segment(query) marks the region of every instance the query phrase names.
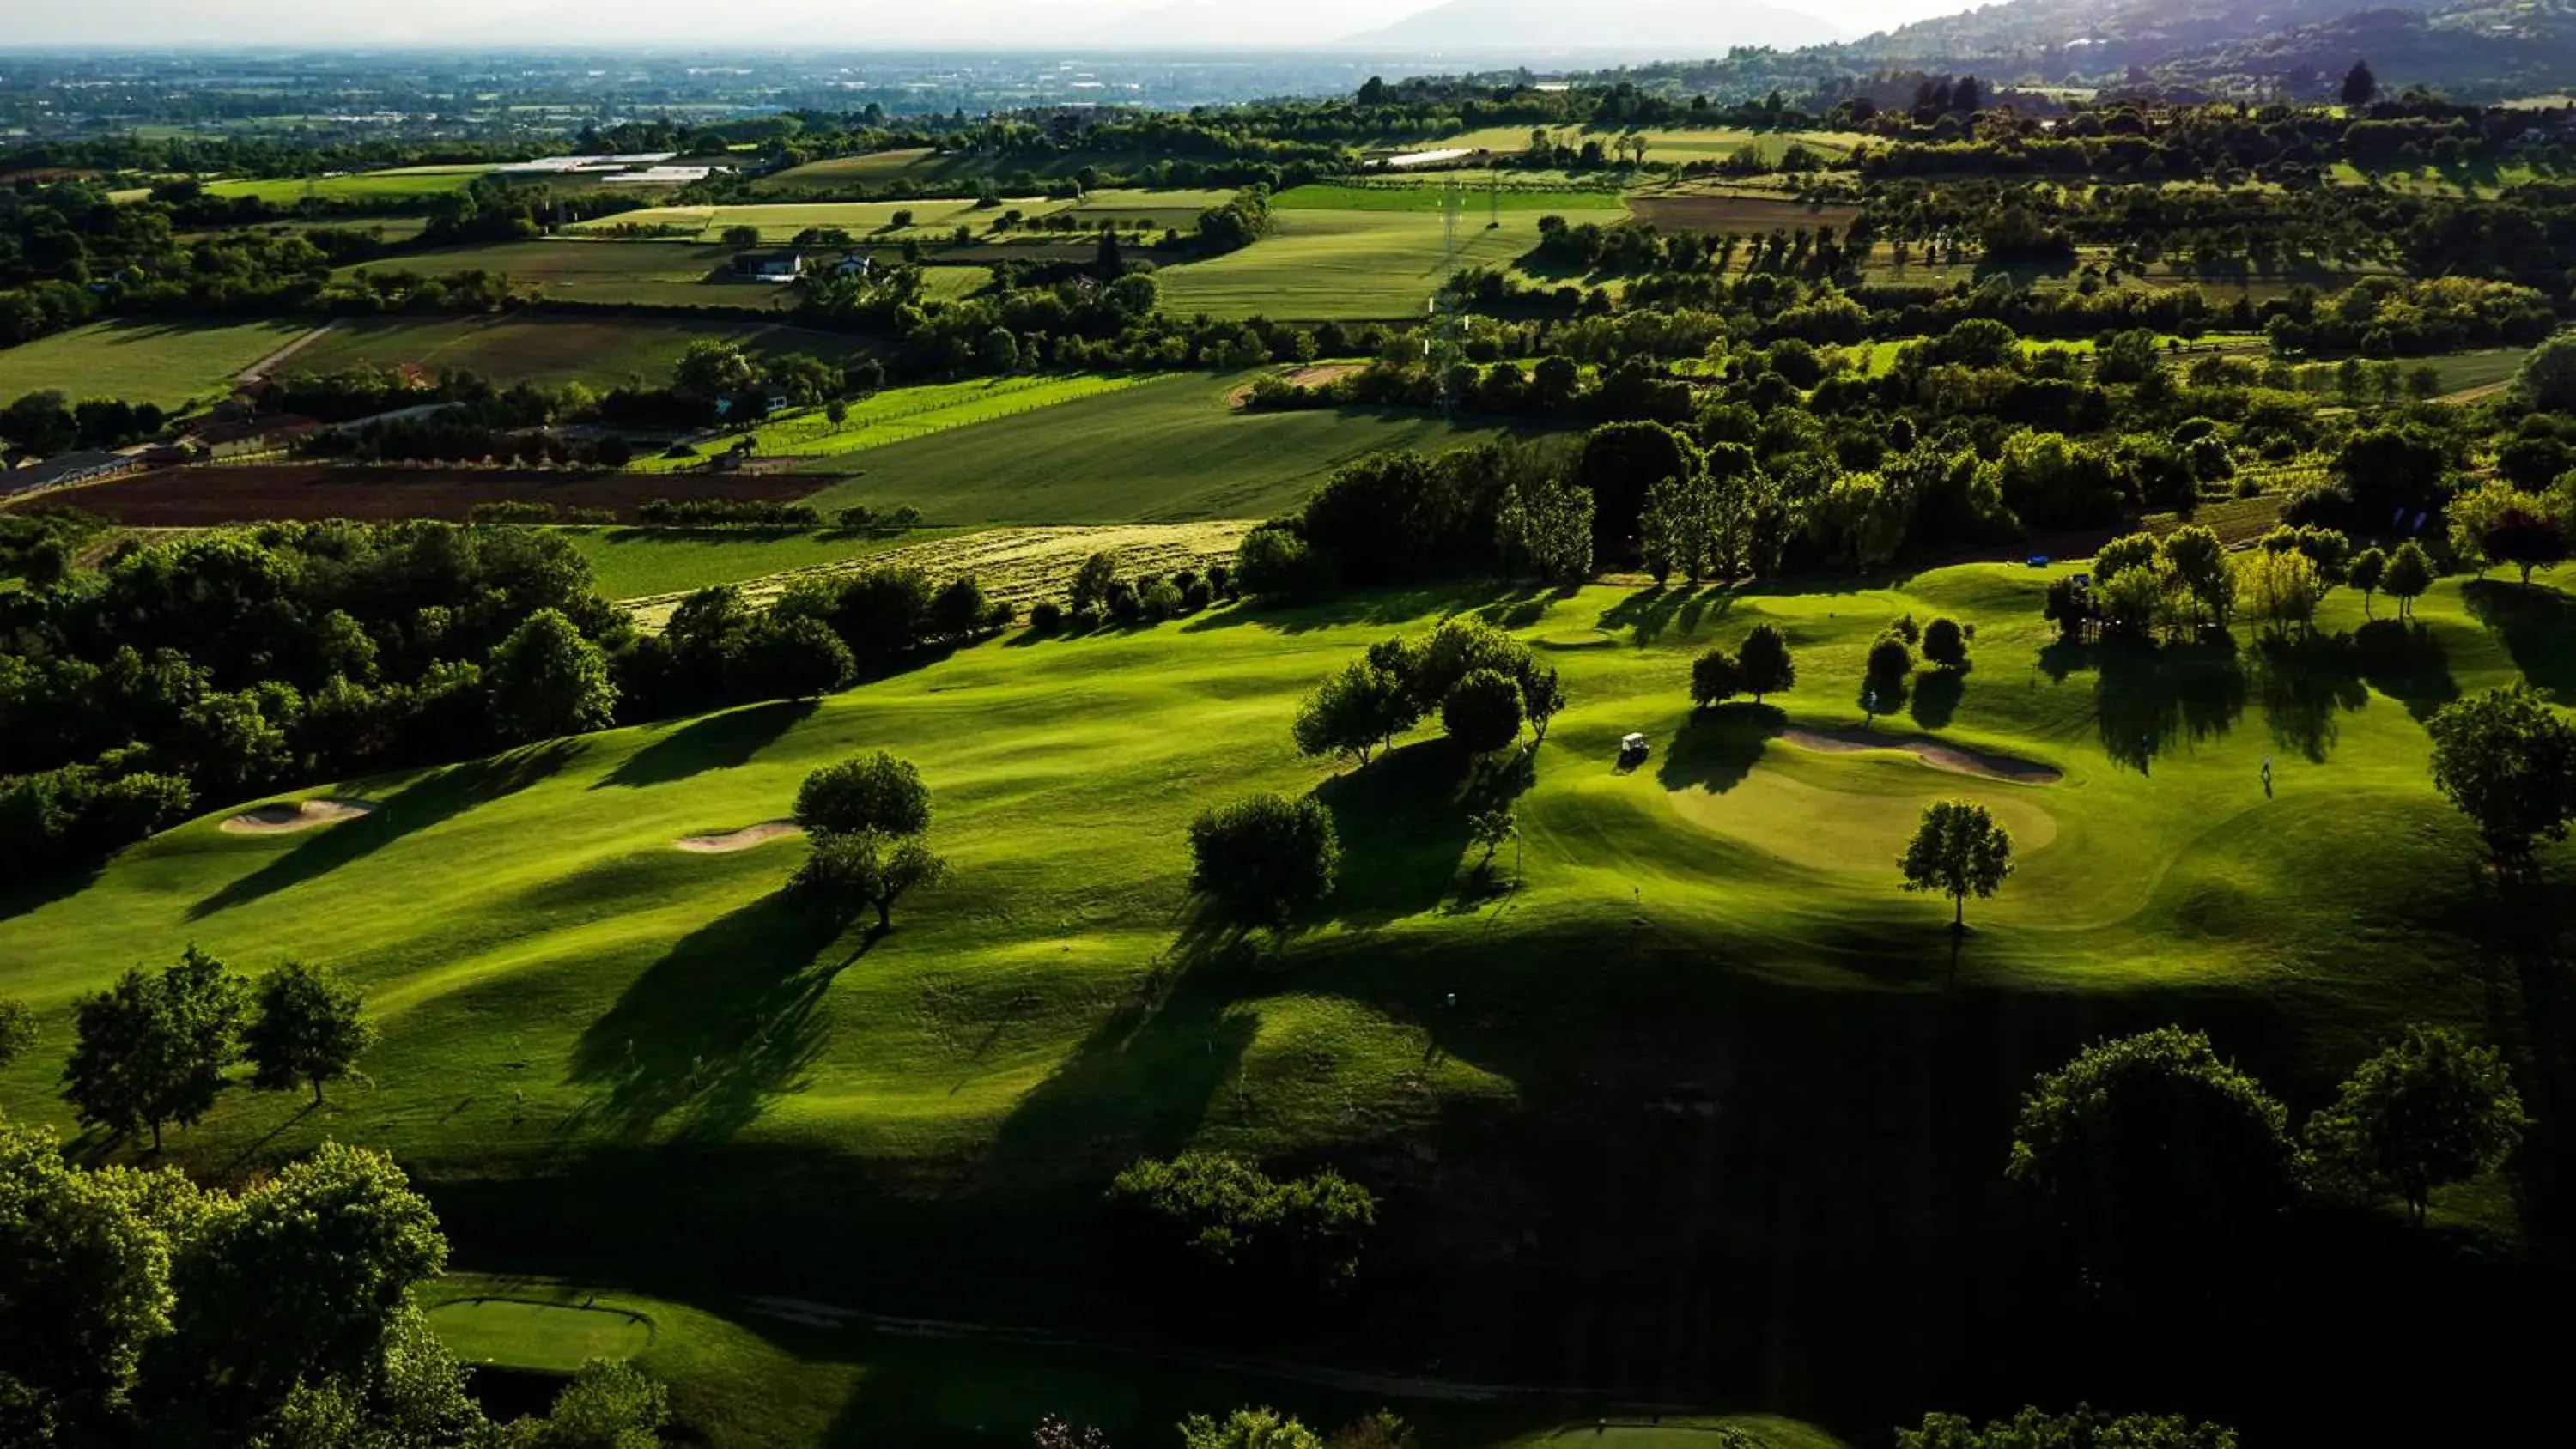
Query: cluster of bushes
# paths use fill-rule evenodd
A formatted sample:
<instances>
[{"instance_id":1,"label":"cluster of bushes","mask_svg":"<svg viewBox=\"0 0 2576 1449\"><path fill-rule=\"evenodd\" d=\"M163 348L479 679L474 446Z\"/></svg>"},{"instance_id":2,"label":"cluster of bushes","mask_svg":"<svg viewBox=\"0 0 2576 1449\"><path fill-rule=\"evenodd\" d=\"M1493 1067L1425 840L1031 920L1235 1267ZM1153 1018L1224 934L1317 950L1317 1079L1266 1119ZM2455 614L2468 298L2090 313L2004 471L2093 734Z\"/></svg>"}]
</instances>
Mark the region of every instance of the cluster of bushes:
<instances>
[{"instance_id":1,"label":"cluster of bushes","mask_svg":"<svg viewBox=\"0 0 2576 1449\"><path fill-rule=\"evenodd\" d=\"M1256 185L1239 191L1223 205L1205 210L1197 217L1196 232L1199 248L1212 254L1233 251L1249 245L1267 232L1270 224L1269 192L1266 187Z\"/></svg>"},{"instance_id":2,"label":"cluster of bushes","mask_svg":"<svg viewBox=\"0 0 2576 1449\"><path fill-rule=\"evenodd\" d=\"M557 504L540 500L508 499L476 503L469 511L469 521L481 525L500 526L562 524L598 525L616 523L614 509Z\"/></svg>"},{"instance_id":3,"label":"cluster of bushes","mask_svg":"<svg viewBox=\"0 0 2576 1449\"><path fill-rule=\"evenodd\" d=\"M0 513L0 578L21 578L38 587L51 586L69 575L79 547L105 530L108 521L74 508L21 507Z\"/></svg>"},{"instance_id":4,"label":"cluster of bushes","mask_svg":"<svg viewBox=\"0 0 2576 1449\"><path fill-rule=\"evenodd\" d=\"M632 636L625 618L592 591L586 567L564 539L547 533L426 523L377 524L280 524L117 548L96 573L74 572L52 585L0 597L0 825L0 864L31 873L81 866L190 808L249 798L284 783L476 755L506 741L546 738L609 724L617 702L606 656Z\"/></svg>"},{"instance_id":5,"label":"cluster of bushes","mask_svg":"<svg viewBox=\"0 0 2576 1449\"><path fill-rule=\"evenodd\" d=\"M1180 1257L1241 1291L1311 1292L1340 1289L1356 1278L1360 1255L1376 1217L1376 1203L1369 1191L1326 1168L1300 1178L1276 1179L1241 1157L1217 1152L1186 1152L1168 1160L1142 1159L1119 1174L1109 1190L1109 1200L1150 1248Z\"/></svg>"},{"instance_id":6,"label":"cluster of bushes","mask_svg":"<svg viewBox=\"0 0 2576 1449\"><path fill-rule=\"evenodd\" d=\"M822 516L811 505L716 497L682 499L654 498L636 508L637 521L650 526L701 528L725 527L810 530L821 526Z\"/></svg>"},{"instance_id":7,"label":"cluster of bushes","mask_svg":"<svg viewBox=\"0 0 2576 1449\"><path fill-rule=\"evenodd\" d=\"M809 698L844 688L863 675L880 673L934 648L952 647L1009 626L1010 605L989 600L972 575L935 586L920 571L887 565L844 575L800 577L765 610L754 609L732 586L716 586L693 593L678 606L662 634L638 639L616 662L620 687L641 714L656 716L760 699Z\"/></svg>"},{"instance_id":8,"label":"cluster of bushes","mask_svg":"<svg viewBox=\"0 0 2576 1449\"><path fill-rule=\"evenodd\" d=\"M1451 618L1420 640L1390 637L1325 681L1299 707L1291 732L1301 754L1310 758L1348 757L1363 768L1436 710L1446 736L1476 755L1513 745L1526 722L1539 742L1566 699L1556 669L1539 664L1525 645L1478 619Z\"/></svg>"},{"instance_id":9,"label":"cluster of bushes","mask_svg":"<svg viewBox=\"0 0 2576 1449\"><path fill-rule=\"evenodd\" d=\"M1186 566L1167 575L1149 573L1130 578L1120 574L1115 556L1101 551L1086 558L1069 583L1067 602L1042 601L1031 609L1030 627L1039 633L1084 632L1109 624L1130 625L1155 623L1197 612L1235 597L1233 571L1223 564L1211 566L1204 575Z\"/></svg>"},{"instance_id":10,"label":"cluster of bushes","mask_svg":"<svg viewBox=\"0 0 2576 1449\"><path fill-rule=\"evenodd\" d=\"M0 443L28 455L47 456L75 449L108 449L160 434L168 424L168 415L155 403L132 404L118 399L91 398L72 403L62 391L48 390L22 395L0 411Z\"/></svg>"},{"instance_id":11,"label":"cluster of bushes","mask_svg":"<svg viewBox=\"0 0 2576 1449\"><path fill-rule=\"evenodd\" d=\"M422 462L513 465L525 468L547 467L610 470L623 468L635 457L632 443L621 435L571 436L540 431L496 428L443 415L386 419L363 428L331 428L298 440L293 449L301 455L374 463Z\"/></svg>"}]
</instances>

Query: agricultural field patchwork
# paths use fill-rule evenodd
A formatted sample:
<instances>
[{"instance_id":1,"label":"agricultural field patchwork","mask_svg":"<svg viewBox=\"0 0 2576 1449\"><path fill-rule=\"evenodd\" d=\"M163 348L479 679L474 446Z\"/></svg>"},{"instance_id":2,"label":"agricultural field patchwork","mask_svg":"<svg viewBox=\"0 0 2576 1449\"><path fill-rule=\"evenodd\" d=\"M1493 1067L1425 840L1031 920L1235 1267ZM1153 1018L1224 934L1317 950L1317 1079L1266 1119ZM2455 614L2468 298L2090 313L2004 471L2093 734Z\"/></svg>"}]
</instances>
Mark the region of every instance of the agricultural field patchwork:
<instances>
[{"instance_id":1,"label":"agricultural field patchwork","mask_svg":"<svg viewBox=\"0 0 2576 1449\"><path fill-rule=\"evenodd\" d=\"M1248 247L1218 257L1167 267L1155 275L1166 307L1183 314L1306 320L1409 320L1423 316L1428 301L1459 266L1506 266L1535 246L1540 212L1511 210L1490 228L1472 203L1458 226L1456 256L1446 250L1443 218L1437 209L1280 210L1268 233ZM1626 213L1608 208L1554 212L1571 224L1618 222Z\"/></svg>"},{"instance_id":2,"label":"agricultural field patchwork","mask_svg":"<svg viewBox=\"0 0 2576 1449\"><path fill-rule=\"evenodd\" d=\"M667 383L672 367L693 342L710 339L736 342L758 356L802 351L832 358L848 354L854 341L845 334L816 332L785 326L726 320L690 321L683 318L594 318L521 314L503 317L359 319L340 322L289 360L287 370L326 372L352 366L416 366L428 371L471 370L505 387L522 381L552 386L575 381L604 390L640 377L652 386Z\"/></svg>"},{"instance_id":3,"label":"agricultural field patchwork","mask_svg":"<svg viewBox=\"0 0 2576 1449\"><path fill-rule=\"evenodd\" d=\"M606 304L762 308L782 305L789 297L783 288L734 276L734 248L675 241L623 241L553 238L405 254L362 265L376 271L444 275L473 270L497 273L543 298Z\"/></svg>"},{"instance_id":4,"label":"agricultural field patchwork","mask_svg":"<svg viewBox=\"0 0 2576 1449\"><path fill-rule=\"evenodd\" d=\"M1142 374L1125 376L1075 375L988 379L890 389L849 404L846 419L835 425L823 409L803 409L749 432L758 455L796 459L802 471L840 470L838 464L822 461L891 444L1012 417L1122 390L1153 379ZM633 466L637 472L668 473L700 466L702 459L657 457L638 460Z\"/></svg>"}]
</instances>

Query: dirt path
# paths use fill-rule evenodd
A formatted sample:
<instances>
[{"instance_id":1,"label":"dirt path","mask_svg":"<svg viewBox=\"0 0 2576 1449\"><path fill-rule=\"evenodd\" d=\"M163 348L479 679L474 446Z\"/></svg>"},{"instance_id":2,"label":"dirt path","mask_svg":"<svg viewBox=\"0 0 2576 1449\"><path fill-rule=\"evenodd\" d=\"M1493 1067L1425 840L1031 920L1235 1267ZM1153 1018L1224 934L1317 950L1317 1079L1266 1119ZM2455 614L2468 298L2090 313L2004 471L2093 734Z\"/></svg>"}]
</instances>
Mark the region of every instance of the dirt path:
<instances>
[{"instance_id":1,"label":"dirt path","mask_svg":"<svg viewBox=\"0 0 2576 1449\"><path fill-rule=\"evenodd\" d=\"M1822 752L1900 751L1912 753L1925 764L1940 769L2013 783L2041 785L2058 783L2063 777L2062 771L2046 765L1978 751L1919 737L1887 735L1865 730L1813 730L1795 727L1780 730L1777 737L1801 747Z\"/></svg>"},{"instance_id":2,"label":"dirt path","mask_svg":"<svg viewBox=\"0 0 2576 1449\"><path fill-rule=\"evenodd\" d=\"M235 382L247 383L259 380L299 352L335 330L338 322L330 322L309 331L235 375Z\"/></svg>"}]
</instances>

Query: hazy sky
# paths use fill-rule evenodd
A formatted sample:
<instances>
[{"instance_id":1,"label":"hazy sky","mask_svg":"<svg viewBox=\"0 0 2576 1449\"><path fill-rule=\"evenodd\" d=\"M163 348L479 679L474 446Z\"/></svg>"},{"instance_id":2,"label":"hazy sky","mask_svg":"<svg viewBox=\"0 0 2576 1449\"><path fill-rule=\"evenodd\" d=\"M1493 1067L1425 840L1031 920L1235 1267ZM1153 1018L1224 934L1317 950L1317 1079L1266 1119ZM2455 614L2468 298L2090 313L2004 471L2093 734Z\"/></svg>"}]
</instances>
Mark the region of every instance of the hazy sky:
<instances>
[{"instance_id":1,"label":"hazy sky","mask_svg":"<svg viewBox=\"0 0 2576 1449\"><path fill-rule=\"evenodd\" d=\"M419 44L694 42L755 48L800 44L864 47L932 43L1026 46L1069 44L1107 50L1178 40L1266 45L1328 41L1391 23L1438 0L1300 0L1292 5L1247 5L1238 0L828 0L785 0L714 6L699 0L441 0L425 5L367 3L363 0L256 0L250 4L194 0L1 0L0 45L90 44L109 45L362 43ZM1822 16L1853 35L1971 6L1969 0L1767 0L1776 6ZM1151 25L1128 24L1142 14L1156 17ZM1725 0L1711 0L1712 12L1723 14Z\"/></svg>"}]
</instances>

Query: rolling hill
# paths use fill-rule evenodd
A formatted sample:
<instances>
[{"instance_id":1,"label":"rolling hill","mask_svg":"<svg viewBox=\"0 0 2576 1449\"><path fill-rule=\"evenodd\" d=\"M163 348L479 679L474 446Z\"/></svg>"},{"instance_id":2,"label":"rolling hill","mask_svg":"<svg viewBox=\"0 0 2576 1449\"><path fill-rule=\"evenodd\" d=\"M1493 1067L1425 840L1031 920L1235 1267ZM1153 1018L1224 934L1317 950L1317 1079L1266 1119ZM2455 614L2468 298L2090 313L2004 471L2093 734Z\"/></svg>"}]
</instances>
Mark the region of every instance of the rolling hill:
<instances>
[{"instance_id":1,"label":"rolling hill","mask_svg":"<svg viewBox=\"0 0 2576 1449\"><path fill-rule=\"evenodd\" d=\"M1692 4L1684 0L1613 0L1575 9L1534 0L1449 0L1387 26L1349 37L1347 45L1416 47L1443 52L1525 56L1612 51L1666 57L1679 54L1721 55L1736 47L1766 46L1786 49L1834 42L1842 33L1828 20L1751 1L1720 7Z\"/></svg>"}]
</instances>

